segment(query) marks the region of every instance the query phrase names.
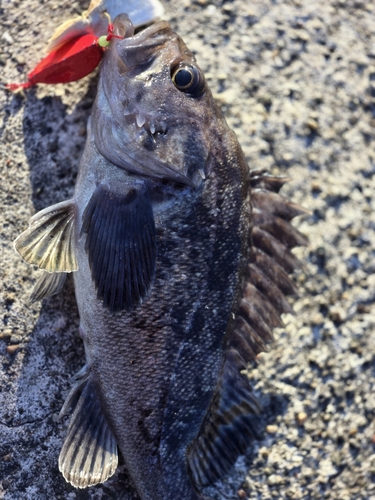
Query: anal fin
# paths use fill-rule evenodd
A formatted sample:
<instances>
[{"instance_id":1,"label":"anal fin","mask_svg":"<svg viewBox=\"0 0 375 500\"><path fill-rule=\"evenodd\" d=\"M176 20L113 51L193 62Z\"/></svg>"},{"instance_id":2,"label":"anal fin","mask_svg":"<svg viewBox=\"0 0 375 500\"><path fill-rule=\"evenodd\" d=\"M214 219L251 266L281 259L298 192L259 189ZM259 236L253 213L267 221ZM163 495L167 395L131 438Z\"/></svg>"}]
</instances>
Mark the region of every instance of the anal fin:
<instances>
[{"instance_id":1,"label":"anal fin","mask_svg":"<svg viewBox=\"0 0 375 500\"><path fill-rule=\"evenodd\" d=\"M227 353L223 371L211 408L206 417L199 435L194 444L188 459L193 478L198 487L206 486L214 482L228 472L235 462L239 455L245 452L252 439L260 437L259 426L259 415L261 410L260 406L252 392L250 384L238 371L239 364L243 363L235 349L230 349Z\"/></svg>"},{"instance_id":2,"label":"anal fin","mask_svg":"<svg viewBox=\"0 0 375 500\"><path fill-rule=\"evenodd\" d=\"M118 461L117 443L103 413L94 388L89 378L87 368L72 390L67 399L69 405L64 405L63 411L74 402L79 391L83 388L76 405L69 425L65 441L59 457L59 468L67 482L78 488L85 488L105 481L115 473Z\"/></svg>"}]
</instances>

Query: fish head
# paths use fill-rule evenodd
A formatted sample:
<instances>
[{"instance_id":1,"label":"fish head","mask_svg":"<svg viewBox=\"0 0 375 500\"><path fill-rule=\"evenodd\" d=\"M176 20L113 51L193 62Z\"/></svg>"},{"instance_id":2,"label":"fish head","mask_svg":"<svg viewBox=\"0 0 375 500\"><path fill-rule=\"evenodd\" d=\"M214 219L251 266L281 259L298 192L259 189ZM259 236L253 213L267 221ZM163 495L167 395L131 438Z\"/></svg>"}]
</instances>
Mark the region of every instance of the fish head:
<instances>
[{"instance_id":1,"label":"fish head","mask_svg":"<svg viewBox=\"0 0 375 500\"><path fill-rule=\"evenodd\" d=\"M114 40L105 56L102 68L97 99L94 108L92 121L96 146L102 155L117 166L137 174L170 180L190 186L199 186L209 174L209 167L213 144L212 137L225 122L214 100L201 70L197 64L194 56L166 21L157 22L135 35L132 24L126 16L120 15L114 21L114 33L124 38Z\"/></svg>"}]
</instances>

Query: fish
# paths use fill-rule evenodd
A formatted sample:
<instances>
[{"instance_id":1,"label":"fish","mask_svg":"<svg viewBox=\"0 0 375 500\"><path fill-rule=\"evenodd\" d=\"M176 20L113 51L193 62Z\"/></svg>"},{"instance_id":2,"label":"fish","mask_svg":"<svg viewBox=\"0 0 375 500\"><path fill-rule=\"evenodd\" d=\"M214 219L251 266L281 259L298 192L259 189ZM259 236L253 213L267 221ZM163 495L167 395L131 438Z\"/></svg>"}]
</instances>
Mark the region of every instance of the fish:
<instances>
[{"instance_id":1,"label":"fish","mask_svg":"<svg viewBox=\"0 0 375 500\"><path fill-rule=\"evenodd\" d=\"M252 441L260 436L261 408L246 377L241 373L273 339L273 329L282 325L281 314L293 311L287 297L298 293L290 274L301 265L291 249L308 241L289 221L306 211L278 193L287 179L249 166L235 134L228 126L191 51L166 21L160 21L135 34L130 19L121 13L114 21L114 34L119 37L112 40L102 62L96 100L93 107L73 198L42 210L31 218L29 226L15 241L15 248L24 260L44 270L32 293L32 300L40 300L60 292L67 274L72 272L80 319L79 331L84 343L86 363L77 376L60 414L72 413L58 463L65 480L80 489L107 481L117 469L119 452L141 500L208 500L201 490L226 474Z\"/></svg>"}]
</instances>

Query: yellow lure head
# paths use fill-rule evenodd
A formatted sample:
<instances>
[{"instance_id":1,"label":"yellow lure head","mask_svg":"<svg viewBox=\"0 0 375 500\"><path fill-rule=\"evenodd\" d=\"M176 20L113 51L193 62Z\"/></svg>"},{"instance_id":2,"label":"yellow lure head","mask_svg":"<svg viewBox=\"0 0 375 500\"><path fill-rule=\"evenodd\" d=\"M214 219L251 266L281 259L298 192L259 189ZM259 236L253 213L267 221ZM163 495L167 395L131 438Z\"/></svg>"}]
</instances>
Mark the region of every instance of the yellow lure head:
<instances>
[{"instance_id":1,"label":"yellow lure head","mask_svg":"<svg viewBox=\"0 0 375 500\"><path fill-rule=\"evenodd\" d=\"M102 35L104 36L99 37L97 42L99 46L104 48L108 46L110 42L111 41L107 40L107 35Z\"/></svg>"}]
</instances>

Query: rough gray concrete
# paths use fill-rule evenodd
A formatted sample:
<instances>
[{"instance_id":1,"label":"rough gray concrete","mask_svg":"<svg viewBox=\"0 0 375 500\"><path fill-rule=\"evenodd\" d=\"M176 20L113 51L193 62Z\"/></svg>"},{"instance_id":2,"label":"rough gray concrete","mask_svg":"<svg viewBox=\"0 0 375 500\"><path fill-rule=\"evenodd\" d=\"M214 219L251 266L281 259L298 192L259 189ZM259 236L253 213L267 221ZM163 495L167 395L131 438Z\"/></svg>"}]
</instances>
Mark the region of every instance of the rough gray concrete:
<instances>
[{"instance_id":1,"label":"rough gray concrete","mask_svg":"<svg viewBox=\"0 0 375 500\"><path fill-rule=\"evenodd\" d=\"M250 167L265 167L292 177L283 192L312 212L295 224L311 239L309 248L297 251L306 268L296 276L302 293L295 305L296 316L284 317L286 327L277 331L275 344L248 373L264 407L264 440L254 443L246 458L241 457L228 478L206 492L216 499L306 499L375 500L375 150L375 3L371 0L257 0L210 1L171 0L166 3L167 17L193 50L246 153ZM14 95L0 88L0 152L1 256L0 409L0 499L85 499L134 498L123 469L104 485L80 492L67 485L58 472L57 461L67 423L55 420L70 385L70 378L83 364L83 350L77 334L78 318L71 281L61 294L40 304L27 305L27 296L39 272L22 262L13 250L12 242L35 211L71 196L97 81L95 75L68 86L40 87ZM1 9L0 82L19 81L40 58L45 42L58 23L87 8L87 1L2 0Z\"/></svg>"}]
</instances>

